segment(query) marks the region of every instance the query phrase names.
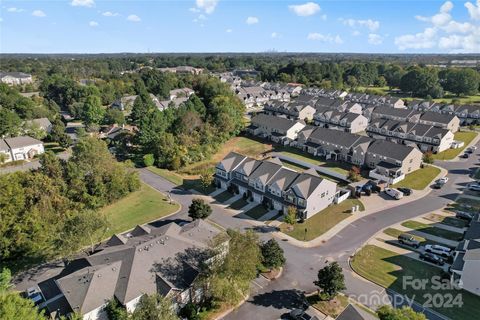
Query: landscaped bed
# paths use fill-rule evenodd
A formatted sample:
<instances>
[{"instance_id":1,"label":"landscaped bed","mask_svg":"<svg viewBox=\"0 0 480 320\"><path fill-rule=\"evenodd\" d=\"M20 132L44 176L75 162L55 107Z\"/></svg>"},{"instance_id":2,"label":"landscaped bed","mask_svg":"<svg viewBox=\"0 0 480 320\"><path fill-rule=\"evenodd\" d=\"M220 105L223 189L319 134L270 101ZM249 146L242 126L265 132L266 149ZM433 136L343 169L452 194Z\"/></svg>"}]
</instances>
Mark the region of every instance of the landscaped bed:
<instances>
[{"instance_id":1,"label":"landscaped bed","mask_svg":"<svg viewBox=\"0 0 480 320\"><path fill-rule=\"evenodd\" d=\"M293 230L289 231L290 226L288 224L284 223L280 226L281 230L288 235L293 237L298 240L305 241L309 241L318 237L329 230L337 224L350 216L351 216L351 207L358 205L360 206L360 211L364 211L364 206L358 199L347 199L341 203L330 206L301 223L297 223L293 225Z\"/></svg>"},{"instance_id":2,"label":"landscaped bed","mask_svg":"<svg viewBox=\"0 0 480 320\"><path fill-rule=\"evenodd\" d=\"M477 135L478 133L471 131L459 131L454 134L454 140L458 141L462 141L464 142L464 146L460 148L454 149L449 149L433 155L433 158L439 160L451 160L458 156L471 142Z\"/></svg>"},{"instance_id":3,"label":"landscaped bed","mask_svg":"<svg viewBox=\"0 0 480 320\"><path fill-rule=\"evenodd\" d=\"M258 219L267 213L268 211L264 206L260 204L249 210L245 212L244 213L248 216L254 219Z\"/></svg>"},{"instance_id":4,"label":"landscaped bed","mask_svg":"<svg viewBox=\"0 0 480 320\"><path fill-rule=\"evenodd\" d=\"M448 308L433 308L434 310L454 319L465 320L476 319L478 315L478 306L480 303L480 297L463 290L443 289L432 288L433 284L431 279L435 276L448 278L440 268L416 260L373 245L368 245L357 252L351 261L351 265L355 272L372 281L384 287L405 295L414 300L420 303L425 303L431 297L440 293L443 299L448 294L455 298L459 293L463 306L454 305ZM426 280L427 282L425 289L414 288L413 286L404 284L405 277L422 281Z\"/></svg>"},{"instance_id":5,"label":"landscaped bed","mask_svg":"<svg viewBox=\"0 0 480 320\"><path fill-rule=\"evenodd\" d=\"M438 175L442 171L438 168L433 166L427 166L417 170L411 173L406 175L405 179L393 185L394 188L403 187L410 188L416 190L422 190L429 186L432 182Z\"/></svg>"},{"instance_id":6,"label":"landscaped bed","mask_svg":"<svg viewBox=\"0 0 480 320\"><path fill-rule=\"evenodd\" d=\"M321 301L318 294L314 294L306 297L310 305L318 310L324 314L329 316L335 318L348 306L349 302L347 297L343 295L339 294L336 297L329 301Z\"/></svg>"},{"instance_id":7,"label":"landscaped bed","mask_svg":"<svg viewBox=\"0 0 480 320\"><path fill-rule=\"evenodd\" d=\"M118 201L113 204L101 209L101 211L106 217L110 225L109 228L109 235L123 232L132 228L137 225L146 223L163 217L176 211L181 207L176 203L169 203L169 201L165 195L147 185L142 184L140 190L134 192L128 195L124 198Z\"/></svg>"},{"instance_id":8,"label":"landscaped bed","mask_svg":"<svg viewBox=\"0 0 480 320\"><path fill-rule=\"evenodd\" d=\"M439 237L454 241L458 241L461 240L462 234L448 230L422 223L417 221L410 220L402 223L401 225L407 228L415 230L423 233L428 234Z\"/></svg>"}]
</instances>

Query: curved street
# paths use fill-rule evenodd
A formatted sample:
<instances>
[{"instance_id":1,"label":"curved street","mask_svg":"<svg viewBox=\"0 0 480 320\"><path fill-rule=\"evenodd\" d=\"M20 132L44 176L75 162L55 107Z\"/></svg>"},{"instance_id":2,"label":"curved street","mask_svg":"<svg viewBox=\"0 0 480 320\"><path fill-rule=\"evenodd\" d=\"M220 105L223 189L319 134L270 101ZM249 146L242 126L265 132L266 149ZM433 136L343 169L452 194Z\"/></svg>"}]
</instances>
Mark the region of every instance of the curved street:
<instances>
[{"instance_id":1,"label":"curved street","mask_svg":"<svg viewBox=\"0 0 480 320\"><path fill-rule=\"evenodd\" d=\"M457 198L470 180L469 175L477 167L477 154L466 160L443 162L435 163L448 171L449 182L440 190L433 190L422 198L411 202L371 214L360 219L349 225L320 246L312 248L300 248L289 243L287 239L277 239L284 250L287 262L281 277L263 287L258 285L246 303L225 317L225 319L278 319L283 317L292 309L299 307L299 297L302 292L312 292L317 288L312 284L319 269L328 261L338 261L344 269L347 289L345 293L355 299L373 308L389 300L384 288L365 280L352 272L348 264L348 258L377 232L393 224L431 212L442 208ZM173 199L182 204L183 208L179 213L168 218L168 221L188 219L186 211L192 199L197 196L178 188L161 177L143 168L140 173L144 182L163 192L170 192ZM269 227L255 227L241 216L232 215L232 211L224 209L221 205L214 205L211 220L226 228L253 229L257 231L262 239L272 238ZM372 298L380 294L381 301ZM427 315L432 319L439 318L434 315Z\"/></svg>"}]
</instances>

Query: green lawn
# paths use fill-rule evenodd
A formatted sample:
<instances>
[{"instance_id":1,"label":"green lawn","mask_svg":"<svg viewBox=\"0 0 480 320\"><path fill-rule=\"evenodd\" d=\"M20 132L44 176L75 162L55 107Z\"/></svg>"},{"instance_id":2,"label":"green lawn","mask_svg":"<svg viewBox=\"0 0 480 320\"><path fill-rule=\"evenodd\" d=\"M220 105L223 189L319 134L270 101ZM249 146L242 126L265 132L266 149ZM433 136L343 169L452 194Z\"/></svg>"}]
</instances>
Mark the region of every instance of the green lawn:
<instances>
[{"instance_id":1,"label":"green lawn","mask_svg":"<svg viewBox=\"0 0 480 320\"><path fill-rule=\"evenodd\" d=\"M432 213L424 217L426 219L435 222L459 228L464 228L467 224L466 220L462 220L452 216L446 216Z\"/></svg>"},{"instance_id":2,"label":"green lawn","mask_svg":"<svg viewBox=\"0 0 480 320\"><path fill-rule=\"evenodd\" d=\"M267 213L268 211L264 206L260 204L249 210L245 212L244 213L248 216L254 219L258 219Z\"/></svg>"},{"instance_id":3,"label":"green lawn","mask_svg":"<svg viewBox=\"0 0 480 320\"><path fill-rule=\"evenodd\" d=\"M134 192L122 199L108 206L101 209L101 211L106 217L110 224L109 234L111 234L123 232L132 228L137 225L146 223L163 217L176 211L180 208L179 204L175 203L170 204L166 196L154 189L142 183L140 190Z\"/></svg>"},{"instance_id":4,"label":"green lawn","mask_svg":"<svg viewBox=\"0 0 480 320\"><path fill-rule=\"evenodd\" d=\"M147 168L150 171L164 178L172 183L185 189L193 189L199 192L207 195L211 193L216 190L213 186L209 187L205 190L201 185L200 179L196 177L183 176L177 172L166 169L163 169L152 166Z\"/></svg>"},{"instance_id":5,"label":"green lawn","mask_svg":"<svg viewBox=\"0 0 480 320\"><path fill-rule=\"evenodd\" d=\"M350 262L354 271L366 278L382 286L393 290L409 297L422 304L426 302L428 295L442 294L442 299L447 294L452 294L455 298L459 293L463 304L462 306L455 305L449 308L433 308L434 310L443 314L453 319L464 320L476 319L478 316L478 306L480 303L480 297L463 290L445 289L440 290L434 287L431 279L435 276L442 276L443 272L441 269L396 253L388 250L371 245L367 245L356 254ZM417 280L424 280L428 281L424 289L414 290L413 286L403 284L407 276Z\"/></svg>"},{"instance_id":6,"label":"green lawn","mask_svg":"<svg viewBox=\"0 0 480 320\"><path fill-rule=\"evenodd\" d=\"M477 135L478 133L471 131L460 131L455 133L454 138L455 140L462 141L464 142L464 146L461 148L453 149L449 149L439 153L433 155L433 158L437 160L451 160L458 156L471 142Z\"/></svg>"},{"instance_id":7,"label":"green lawn","mask_svg":"<svg viewBox=\"0 0 480 320\"><path fill-rule=\"evenodd\" d=\"M410 188L416 190L422 190L429 186L432 181L441 171L439 168L432 166L427 166L417 170L411 173L406 175L405 179L393 185L394 188L403 187Z\"/></svg>"},{"instance_id":8,"label":"green lawn","mask_svg":"<svg viewBox=\"0 0 480 320\"><path fill-rule=\"evenodd\" d=\"M402 223L401 225L408 228L428 234L439 237L454 241L459 241L463 235L460 233L454 232L437 227L426 224L417 221L409 220Z\"/></svg>"},{"instance_id":9,"label":"green lawn","mask_svg":"<svg viewBox=\"0 0 480 320\"><path fill-rule=\"evenodd\" d=\"M301 223L297 223L293 226L293 230L288 231L288 224L283 223L280 227L282 231L298 240L305 241L309 241L316 238L324 233L343 220L351 216L351 208L356 205L360 205L360 211L364 211L364 206L358 199L348 199L339 204L332 205L323 210ZM305 235L305 229L307 229L307 233Z\"/></svg>"},{"instance_id":10,"label":"green lawn","mask_svg":"<svg viewBox=\"0 0 480 320\"><path fill-rule=\"evenodd\" d=\"M478 200L473 199L464 197L460 197L455 201L459 204L465 206L469 206L473 209L476 210L480 210L480 201Z\"/></svg>"},{"instance_id":11,"label":"green lawn","mask_svg":"<svg viewBox=\"0 0 480 320\"><path fill-rule=\"evenodd\" d=\"M244 207L249 203L241 197L240 199L232 203L229 207L230 208L235 210L239 210Z\"/></svg>"},{"instance_id":12,"label":"green lawn","mask_svg":"<svg viewBox=\"0 0 480 320\"><path fill-rule=\"evenodd\" d=\"M55 153L55 154L58 153L65 151L66 149L60 146L58 143L54 142L46 142L48 143L44 143L44 147L45 151L51 151Z\"/></svg>"},{"instance_id":13,"label":"green lawn","mask_svg":"<svg viewBox=\"0 0 480 320\"><path fill-rule=\"evenodd\" d=\"M329 301L324 301L320 300L319 294L314 294L307 297L307 300L310 305L324 314L329 316L335 318L348 306L349 302L347 297L339 293L336 297Z\"/></svg>"},{"instance_id":14,"label":"green lawn","mask_svg":"<svg viewBox=\"0 0 480 320\"><path fill-rule=\"evenodd\" d=\"M180 187L183 183L183 177L175 172L167 169L158 168L153 166L146 168L150 171L164 178L174 184Z\"/></svg>"}]
</instances>

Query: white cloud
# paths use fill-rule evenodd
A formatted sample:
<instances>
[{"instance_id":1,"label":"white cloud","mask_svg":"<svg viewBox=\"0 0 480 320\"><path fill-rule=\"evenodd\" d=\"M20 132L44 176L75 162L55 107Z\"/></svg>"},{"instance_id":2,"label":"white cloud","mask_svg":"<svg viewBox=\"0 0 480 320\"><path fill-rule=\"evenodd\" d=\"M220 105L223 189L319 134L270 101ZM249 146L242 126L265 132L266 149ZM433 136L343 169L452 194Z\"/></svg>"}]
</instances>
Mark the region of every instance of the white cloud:
<instances>
[{"instance_id":1,"label":"white cloud","mask_svg":"<svg viewBox=\"0 0 480 320\"><path fill-rule=\"evenodd\" d=\"M438 13L430 17L420 16L414 17L421 21L427 22L429 25L421 32L414 34L406 34L395 38L395 43L400 50L413 49L427 49L436 48L453 53L475 53L480 51L480 25L468 22L456 21L450 14L454 6L452 2L446 1L439 9ZM477 7L472 4L467 2L465 5L472 19L475 20ZM480 0L477 0L477 5L480 5Z\"/></svg>"},{"instance_id":2,"label":"white cloud","mask_svg":"<svg viewBox=\"0 0 480 320\"><path fill-rule=\"evenodd\" d=\"M309 40L318 41L328 43L342 44L344 42L343 41L339 35L333 36L329 34L325 35L320 33L315 32L307 34L307 39Z\"/></svg>"},{"instance_id":3,"label":"white cloud","mask_svg":"<svg viewBox=\"0 0 480 320\"><path fill-rule=\"evenodd\" d=\"M229 28L228 30L227 28L225 32L229 33L233 32L233 30Z\"/></svg>"},{"instance_id":4,"label":"white cloud","mask_svg":"<svg viewBox=\"0 0 480 320\"><path fill-rule=\"evenodd\" d=\"M8 12L17 13L19 13L24 11L26 10L14 7L11 7L7 9Z\"/></svg>"},{"instance_id":5,"label":"white cloud","mask_svg":"<svg viewBox=\"0 0 480 320\"><path fill-rule=\"evenodd\" d=\"M246 19L246 24L251 25L259 23L259 19L256 17L251 16Z\"/></svg>"},{"instance_id":6,"label":"white cloud","mask_svg":"<svg viewBox=\"0 0 480 320\"><path fill-rule=\"evenodd\" d=\"M310 16L315 14L321 10L320 6L317 4L313 2L307 2L307 3L299 5L288 5L289 9L299 16Z\"/></svg>"},{"instance_id":7,"label":"white cloud","mask_svg":"<svg viewBox=\"0 0 480 320\"><path fill-rule=\"evenodd\" d=\"M198 10L202 10L207 14L212 14L214 11L219 1L220 0L196 0L196 5ZM191 8L190 11L192 11Z\"/></svg>"},{"instance_id":8,"label":"white cloud","mask_svg":"<svg viewBox=\"0 0 480 320\"><path fill-rule=\"evenodd\" d=\"M117 16L120 14L116 12L106 11L107 12L103 12L102 15L108 17L112 17Z\"/></svg>"},{"instance_id":9,"label":"white cloud","mask_svg":"<svg viewBox=\"0 0 480 320\"><path fill-rule=\"evenodd\" d=\"M46 17L46 14L41 10L35 10L32 12L32 16L39 17Z\"/></svg>"},{"instance_id":10,"label":"white cloud","mask_svg":"<svg viewBox=\"0 0 480 320\"><path fill-rule=\"evenodd\" d=\"M97 27L99 25L98 22L94 21L90 21L89 24L90 27Z\"/></svg>"},{"instance_id":11,"label":"white cloud","mask_svg":"<svg viewBox=\"0 0 480 320\"><path fill-rule=\"evenodd\" d=\"M343 22L343 24L353 28L359 27L363 27L367 28L372 32L378 30L380 26L380 22L376 20L368 19L364 20L348 19L341 19L339 20Z\"/></svg>"},{"instance_id":12,"label":"white cloud","mask_svg":"<svg viewBox=\"0 0 480 320\"><path fill-rule=\"evenodd\" d=\"M464 5L467 9L471 19L476 20L480 20L480 0L477 0L476 5L470 2L466 2Z\"/></svg>"},{"instance_id":13,"label":"white cloud","mask_svg":"<svg viewBox=\"0 0 480 320\"><path fill-rule=\"evenodd\" d=\"M382 44L383 40L383 37L377 34L369 34L368 37L368 43L375 45L378 45Z\"/></svg>"},{"instance_id":14,"label":"white cloud","mask_svg":"<svg viewBox=\"0 0 480 320\"><path fill-rule=\"evenodd\" d=\"M280 34L276 32L272 32L271 34L271 38L277 39L275 38L281 38L281 34Z\"/></svg>"},{"instance_id":15,"label":"white cloud","mask_svg":"<svg viewBox=\"0 0 480 320\"><path fill-rule=\"evenodd\" d=\"M404 50L409 48L416 49L427 49L432 48L436 45L435 38L437 33L436 29L432 28L426 28L423 32L412 35L403 35L395 38L394 42L400 50Z\"/></svg>"},{"instance_id":16,"label":"white cloud","mask_svg":"<svg viewBox=\"0 0 480 320\"><path fill-rule=\"evenodd\" d=\"M321 15L321 19L324 21L328 20L327 19L327 15L326 14L322 14L324 15Z\"/></svg>"},{"instance_id":17,"label":"white cloud","mask_svg":"<svg viewBox=\"0 0 480 320\"><path fill-rule=\"evenodd\" d=\"M354 30L352 33L353 36L358 36L362 34L358 31L358 30Z\"/></svg>"},{"instance_id":18,"label":"white cloud","mask_svg":"<svg viewBox=\"0 0 480 320\"><path fill-rule=\"evenodd\" d=\"M188 11L196 13L200 12L200 9L199 9L195 7L192 7L188 9L190 10Z\"/></svg>"},{"instance_id":19,"label":"white cloud","mask_svg":"<svg viewBox=\"0 0 480 320\"><path fill-rule=\"evenodd\" d=\"M138 16L134 14L132 14L128 16L127 19L128 21L135 22L140 22L141 20L142 19Z\"/></svg>"},{"instance_id":20,"label":"white cloud","mask_svg":"<svg viewBox=\"0 0 480 320\"><path fill-rule=\"evenodd\" d=\"M94 0L72 0L71 5L74 6L91 7L93 7L95 4Z\"/></svg>"}]
</instances>

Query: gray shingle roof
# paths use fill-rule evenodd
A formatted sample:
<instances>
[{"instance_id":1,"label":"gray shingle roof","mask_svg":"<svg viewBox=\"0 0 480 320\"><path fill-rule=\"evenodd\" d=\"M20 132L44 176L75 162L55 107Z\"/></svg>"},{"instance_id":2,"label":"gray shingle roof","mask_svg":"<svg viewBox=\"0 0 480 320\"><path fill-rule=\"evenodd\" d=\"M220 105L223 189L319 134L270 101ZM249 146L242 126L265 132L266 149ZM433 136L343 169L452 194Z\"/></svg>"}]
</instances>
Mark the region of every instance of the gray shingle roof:
<instances>
[{"instance_id":1,"label":"gray shingle roof","mask_svg":"<svg viewBox=\"0 0 480 320\"><path fill-rule=\"evenodd\" d=\"M288 119L275 116L262 114L259 114L250 120L253 125L260 126L264 126L269 128L273 128L286 131L296 124L298 121Z\"/></svg>"},{"instance_id":2,"label":"gray shingle roof","mask_svg":"<svg viewBox=\"0 0 480 320\"><path fill-rule=\"evenodd\" d=\"M367 151L367 152L395 159L399 161L402 161L416 148L408 146L387 141L383 140L375 140L370 146Z\"/></svg>"},{"instance_id":3,"label":"gray shingle roof","mask_svg":"<svg viewBox=\"0 0 480 320\"><path fill-rule=\"evenodd\" d=\"M246 157L245 156L235 152L231 152L225 156L223 160L219 163L224 170L228 172L229 172L236 168L240 163L246 159ZM217 167L219 167L218 164Z\"/></svg>"},{"instance_id":4,"label":"gray shingle roof","mask_svg":"<svg viewBox=\"0 0 480 320\"><path fill-rule=\"evenodd\" d=\"M33 138L28 136L19 136L21 137L8 138L4 139L6 143L9 147L13 149L16 148L20 148L38 144L42 144L42 141Z\"/></svg>"},{"instance_id":5,"label":"gray shingle roof","mask_svg":"<svg viewBox=\"0 0 480 320\"><path fill-rule=\"evenodd\" d=\"M430 111L426 111L421 115L420 120L428 121L433 122L444 124L447 124L451 122L456 116L452 114L444 114L436 112Z\"/></svg>"},{"instance_id":6,"label":"gray shingle roof","mask_svg":"<svg viewBox=\"0 0 480 320\"><path fill-rule=\"evenodd\" d=\"M327 142L348 148L353 148L360 144L365 143L372 143L373 139L363 136L358 135L336 130L332 130L327 128L322 128L320 127L314 130L310 136L310 138L315 139L322 141Z\"/></svg>"}]
</instances>

